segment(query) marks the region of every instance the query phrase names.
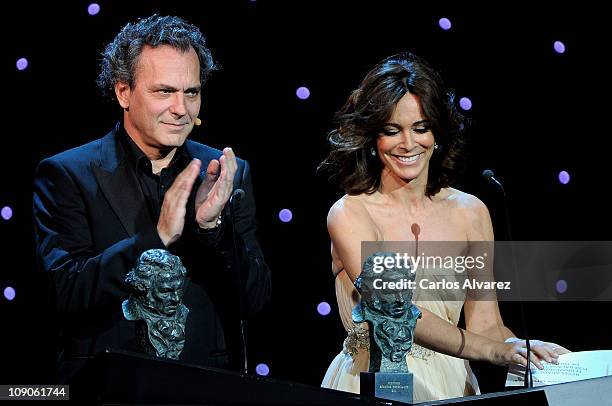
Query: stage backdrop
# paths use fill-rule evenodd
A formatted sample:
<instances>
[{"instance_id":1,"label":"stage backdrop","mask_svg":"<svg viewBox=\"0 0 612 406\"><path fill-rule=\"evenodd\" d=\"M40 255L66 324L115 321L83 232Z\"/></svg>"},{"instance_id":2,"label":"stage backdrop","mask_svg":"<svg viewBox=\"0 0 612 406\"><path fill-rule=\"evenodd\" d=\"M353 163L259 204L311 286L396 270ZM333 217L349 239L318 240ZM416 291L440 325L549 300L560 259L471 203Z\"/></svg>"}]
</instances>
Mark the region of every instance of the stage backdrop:
<instances>
[{"instance_id":1,"label":"stage backdrop","mask_svg":"<svg viewBox=\"0 0 612 406\"><path fill-rule=\"evenodd\" d=\"M3 263L0 275L3 355L1 383L49 383L52 377L54 342L44 310L47 277L37 270L32 233L31 199L34 168L40 159L104 135L121 115L116 105L104 102L94 85L101 50L125 22L155 13L180 15L201 27L223 69L213 75L203 93L202 126L196 129L191 138L218 148L232 146L238 155L251 163L257 203L260 240L273 273L273 300L251 324L249 353L250 369L277 378L318 385L331 359L341 348L344 333L338 316L330 264L330 246L326 228L327 210L342 193L315 170L327 150L326 135L331 128L333 115L370 67L385 57L404 50L413 51L435 64L462 101L463 112L471 118L469 166L456 186L481 198L491 208L497 239L508 238L499 194L481 179L480 171L493 168L506 187L513 234L516 240L610 240L608 188L610 153L608 38L604 12L581 3L556 4L536 9L534 2L471 6L423 5L430 2L375 1L353 2L238 0L233 1L103 1L95 5L85 1L32 3L12 2L3 5L3 104L0 206ZM555 341L573 350L610 348L609 334L601 326L612 308L609 303L527 303L527 321L532 337ZM479 365L477 370L485 391L501 388L504 369ZM522 327L516 303L501 303L504 320L520 336Z\"/></svg>"}]
</instances>

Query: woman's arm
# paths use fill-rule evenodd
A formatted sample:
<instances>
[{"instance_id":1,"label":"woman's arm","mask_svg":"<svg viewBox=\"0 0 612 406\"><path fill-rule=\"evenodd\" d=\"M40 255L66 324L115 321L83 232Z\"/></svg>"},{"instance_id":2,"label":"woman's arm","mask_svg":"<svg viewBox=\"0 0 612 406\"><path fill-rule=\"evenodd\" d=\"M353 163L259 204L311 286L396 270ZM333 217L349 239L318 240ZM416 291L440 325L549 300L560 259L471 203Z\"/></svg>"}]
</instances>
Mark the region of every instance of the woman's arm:
<instances>
[{"instance_id":1,"label":"woman's arm","mask_svg":"<svg viewBox=\"0 0 612 406\"><path fill-rule=\"evenodd\" d=\"M521 347L521 351L526 354L525 342L516 338L514 333L505 326L500 313L497 300L465 300L464 309L466 327L469 332L477 334L498 342L510 339ZM494 243L494 234L490 215L486 205L475 196L464 194L462 211L466 217L466 224L468 241L484 241ZM535 340L530 340L530 346L533 353L531 360L537 367L541 368L540 359L549 362L555 362L559 355L570 351L561 346L551 343ZM489 269L492 273L492 255Z\"/></svg>"},{"instance_id":2,"label":"woman's arm","mask_svg":"<svg viewBox=\"0 0 612 406\"><path fill-rule=\"evenodd\" d=\"M466 300L464 306L465 321L467 330L484 336L497 341L503 341L511 337L515 337L514 333L505 326L500 313L497 300ZM465 216L466 232L468 241L482 242L484 241L493 243L494 239L493 229L491 219L486 205L476 197L468 194L464 194L460 200L462 207L458 209ZM492 256L491 261L488 271L492 272Z\"/></svg>"},{"instance_id":3,"label":"woman's arm","mask_svg":"<svg viewBox=\"0 0 612 406\"><path fill-rule=\"evenodd\" d=\"M422 319L418 321L415 333L415 341L419 344L441 353L452 356L472 360L483 360L499 365L506 365L514 363L526 366L526 351L523 350L524 342L518 342L508 343L492 340L486 337L462 329L444 320L432 313L420 308L423 312ZM537 367L541 369L541 364L536 363Z\"/></svg>"}]
</instances>

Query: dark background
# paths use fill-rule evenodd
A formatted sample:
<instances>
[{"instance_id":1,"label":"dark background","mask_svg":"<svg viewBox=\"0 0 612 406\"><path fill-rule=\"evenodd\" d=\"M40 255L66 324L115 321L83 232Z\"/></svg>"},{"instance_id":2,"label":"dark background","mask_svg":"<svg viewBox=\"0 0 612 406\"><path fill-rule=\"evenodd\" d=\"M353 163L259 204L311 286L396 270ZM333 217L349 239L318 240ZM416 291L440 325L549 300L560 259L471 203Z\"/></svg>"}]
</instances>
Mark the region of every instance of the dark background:
<instances>
[{"instance_id":1,"label":"dark background","mask_svg":"<svg viewBox=\"0 0 612 406\"><path fill-rule=\"evenodd\" d=\"M229 146L251 163L258 209L259 237L273 274L273 301L251 324L250 364L267 363L271 377L318 385L332 358L340 351L344 333L337 312L325 220L328 209L342 193L314 170L326 151L326 134L331 128L333 115L372 65L387 56L405 50L413 51L439 68L448 85L472 100L469 167L456 187L480 197L490 207L498 240L508 238L499 194L479 176L482 169L493 168L506 187L514 240L609 240L610 225L608 187L610 155L609 102L609 38L604 11L586 3L542 4L536 9L533 2L472 6L410 1L371 1L363 2L238 0L234 1L102 1L99 15L87 15L87 1L51 2L39 5L25 1L3 4L3 104L0 206L11 206L14 216L8 221L0 220L3 265L0 275L0 290L12 285L17 295L11 302L0 296L2 351L2 383L52 383L53 343L44 309L45 276L37 271L32 234L31 202L33 171L39 159L103 136L120 116L118 107L101 99L95 85L100 52L126 22L155 13L181 15L201 28L223 69L214 74L204 90L201 116L205 124L194 131L191 138L218 148ZM610 333L603 328L612 309L610 302L526 303L528 331L533 338L554 341L573 350L610 349ZM484 391L501 390L505 369L477 363L476 371ZM523 335L517 303L500 303L504 320L519 336ZM315 310L321 300L330 303L333 311L325 318ZM278 212L287 207L294 213L291 223L279 222ZM300 101L294 93L300 85L311 90L310 99ZM571 182L563 186L556 178L561 169L570 172ZM447 32L438 27L439 18L448 17L454 26ZM26 56L30 64L24 72L16 70L15 61ZM558 55L552 48L554 40L562 40L568 50Z\"/></svg>"}]
</instances>

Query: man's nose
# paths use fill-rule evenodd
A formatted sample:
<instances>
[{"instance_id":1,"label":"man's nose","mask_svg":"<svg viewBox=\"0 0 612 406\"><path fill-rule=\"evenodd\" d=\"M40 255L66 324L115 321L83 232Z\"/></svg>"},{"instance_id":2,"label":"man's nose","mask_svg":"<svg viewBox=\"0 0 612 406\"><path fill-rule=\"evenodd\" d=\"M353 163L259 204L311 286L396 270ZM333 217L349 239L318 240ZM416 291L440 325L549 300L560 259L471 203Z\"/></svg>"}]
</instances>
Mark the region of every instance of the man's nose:
<instances>
[{"instance_id":1,"label":"man's nose","mask_svg":"<svg viewBox=\"0 0 612 406\"><path fill-rule=\"evenodd\" d=\"M173 95L172 103L170 107L170 112L174 115L181 117L187 114L186 108L185 99L184 95L180 92L175 92Z\"/></svg>"}]
</instances>

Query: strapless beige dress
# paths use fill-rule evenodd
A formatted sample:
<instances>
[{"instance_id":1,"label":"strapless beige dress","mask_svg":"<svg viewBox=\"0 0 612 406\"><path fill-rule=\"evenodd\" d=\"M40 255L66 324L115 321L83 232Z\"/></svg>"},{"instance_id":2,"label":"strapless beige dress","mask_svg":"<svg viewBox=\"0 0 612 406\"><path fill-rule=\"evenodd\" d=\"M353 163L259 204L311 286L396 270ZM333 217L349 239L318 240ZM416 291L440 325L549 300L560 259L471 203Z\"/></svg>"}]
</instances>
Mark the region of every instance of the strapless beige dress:
<instances>
[{"instance_id":1,"label":"strapless beige dress","mask_svg":"<svg viewBox=\"0 0 612 406\"><path fill-rule=\"evenodd\" d=\"M409 371L413 373L413 390L414 402L419 402L461 397L480 393L476 378L471 369L467 360L445 355L425 348L414 343L411 351L407 354L406 359ZM367 324L356 325L352 320L351 311L359 300L359 294L344 270L337 275L335 283L339 311L342 322L347 332L342 351L334 358L323 379L322 387L356 393L360 393L360 372L368 371L369 361L369 344ZM413 302L420 307L426 309L454 325L458 324L465 296L452 301L433 301L429 295L426 301L419 301L419 291L415 290Z\"/></svg>"}]
</instances>

